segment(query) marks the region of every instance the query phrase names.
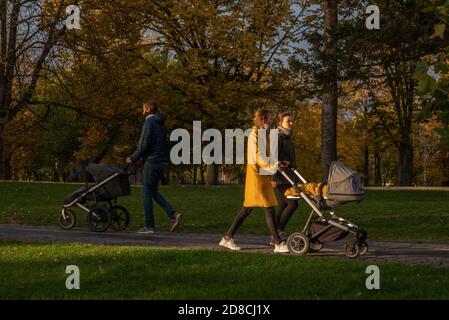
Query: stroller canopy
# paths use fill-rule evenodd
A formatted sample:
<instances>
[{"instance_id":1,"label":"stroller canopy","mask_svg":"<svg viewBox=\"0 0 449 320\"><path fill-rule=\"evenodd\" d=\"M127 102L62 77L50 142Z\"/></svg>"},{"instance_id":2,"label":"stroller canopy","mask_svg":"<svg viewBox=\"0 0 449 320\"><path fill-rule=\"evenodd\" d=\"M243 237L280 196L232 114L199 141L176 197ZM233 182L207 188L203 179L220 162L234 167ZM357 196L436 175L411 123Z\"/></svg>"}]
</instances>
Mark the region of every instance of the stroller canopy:
<instances>
[{"instance_id":1,"label":"stroller canopy","mask_svg":"<svg viewBox=\"0 0 449 320\"><path fill-rule=\"evenodd\" d=\"M345 166L341 162L335 161L331 163L328 179L328 199L331 200L342 203L343 202L357 201L361 201L364 196L363 187L359 176L357 172Z\"/></svg>"},{"instance_id":2,"label":"stroller canopy","mask_svg":"<svg viewBox=\"0 0 449 320\"><path fill-rule=\"evenodd\" d=\"M93 177L95 181L95 185L101 185L101 187L96 190L94 196L98 201L107 201L116 198L116 197L130 195L131 191L129 181L129 176L120 166L112 164L96 164L92 163L87 166L86 171ZM106 182L103 182L109 178L113 175L118 173L118 175L111 180Z\"/></svg>"},{"instance_id":3,"label":"stroller canopy","mask_svg":"<svg viewBox=\"0 0 449 320\"><path fill-rule=\"evenodd\" d=\"M74 201L83 201L87 200L92 201L109 201L115 199L120 196L125 196L131 193L128 175L121 167L111 164L97 164L91 163L86 167L86 171L96 182L92 185L87 184L91 178L87 177L86 185L78 189L64 199L64 204L68 204ZM107 179L118 172L118 175L108 181L104 181Z\"/></svg>"},{"instance_id":4,"label":"stroller canopy","mask_svg":"<svg viewBox=\"0 0 449 320\"><path fill-rule=\"evenodd\" d=\"M107 179L107 178L116 173L123 173L123 169L116 165L110 164L100 164L90 163L86 168L86 170L95 180L97 182Z\"/></svg>"}]
</instances>

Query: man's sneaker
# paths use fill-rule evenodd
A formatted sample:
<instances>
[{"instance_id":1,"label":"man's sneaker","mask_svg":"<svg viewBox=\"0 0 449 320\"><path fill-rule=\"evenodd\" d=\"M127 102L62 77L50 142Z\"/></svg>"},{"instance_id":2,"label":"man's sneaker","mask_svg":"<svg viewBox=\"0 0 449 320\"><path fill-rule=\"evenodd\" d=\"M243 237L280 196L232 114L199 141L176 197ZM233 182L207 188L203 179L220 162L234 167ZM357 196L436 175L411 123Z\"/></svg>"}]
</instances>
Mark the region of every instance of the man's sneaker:
<instances>
[{"instance_id":1,"label":"man's sneaker","mask_svg":"<svg viewBox=\"0 0 449 320\"><path fill-rule=\"evenodd\" d=\"M282 231L279 231L278 229L279 238L280 236L281 241L286 241L287 239L286 233ZM275 245L275 241L273 237L272 235L269 243L270 246L274 246Z\"/></svg>"},{"instance_id":2,"label":"man's sneaker","mask_svg":"<svg viewBox=\"0 0 449 320\"><path fill-rule=\"evenodd\" d=\"M237 246L232 238L228 239L226 239L223 237L219 244L219 246L230 249L231 250L237 251L241 249L241 248Z\"/></svg>"},{"instance_id":3,"label":"man's sneaker","mask_svg":"<svg viewBox=\"0 0 449 320\"><path fill-rule=\"evenodd\" d=\"M174 232L179 225L180 225L182 217L182 214L178 213L176 213L175 216L172 220L169 231L172 232Z\"/></svg>"},{"instance_id":4,"label":"man's sneaker","mask_svg":"<svg viewBox=\"0 0 449 320\"><path fill-rule=\"evenodd\" d=\"M277 253L288 253L289 251L289 250L285 242L283 242L279 244L275 244L275 247L274 252Z\"/></svg>"},{"instance_id":5,"label":"man's sneaker","mask_svg":"<svg viewBox=\"0 0 449 320\"><path fill-rule=\"evenodd\" d=\"M155 233L155 229L153 228L144 227L137 230L137 233L142 234L153 234Z\"/></svg>"}]
</instances>

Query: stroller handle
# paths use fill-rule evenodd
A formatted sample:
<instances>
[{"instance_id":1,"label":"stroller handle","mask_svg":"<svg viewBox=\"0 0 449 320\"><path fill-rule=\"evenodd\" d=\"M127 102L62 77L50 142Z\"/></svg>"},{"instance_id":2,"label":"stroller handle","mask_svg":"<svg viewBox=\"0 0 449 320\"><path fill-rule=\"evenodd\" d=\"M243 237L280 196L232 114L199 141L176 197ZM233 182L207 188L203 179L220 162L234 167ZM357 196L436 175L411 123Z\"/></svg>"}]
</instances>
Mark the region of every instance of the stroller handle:
<instances>
[{"instance_id":1,"label":"stroller handle","mask_svg":"<svg viewBox=\"0 0 449 320\"><path fill-rule=\"evenodd\" d=\"M137 170L137 166L138 166L137 162L133 162L129 164L126 164L126 173L130 175L136 175Z\"/></svg>"},{"instance_id":2,"label":"stroller handle","mask_svg":"<svg viewBox=\"0 0 449 320\"><path fill-rule=\"evenodd\" d=\"M295 185L295 182L287 175L286 170L286 169L290 169L304 184L308 182L305 179L296 169L292 168L283 167L279 167L279 171L286 179L291 185Z\"/></svg>"}]
</instances>

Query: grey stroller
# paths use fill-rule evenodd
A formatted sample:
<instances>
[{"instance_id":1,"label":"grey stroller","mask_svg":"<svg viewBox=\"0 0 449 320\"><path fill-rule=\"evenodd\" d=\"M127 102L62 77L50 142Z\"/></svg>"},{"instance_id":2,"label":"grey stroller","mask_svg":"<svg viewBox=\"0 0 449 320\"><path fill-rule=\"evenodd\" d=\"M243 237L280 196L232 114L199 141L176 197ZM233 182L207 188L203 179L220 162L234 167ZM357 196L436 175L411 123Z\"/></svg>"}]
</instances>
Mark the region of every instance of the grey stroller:
<instances>
[{"instance_id":1,"label":"grey stroller","mask_svg":"<svg viewBox=\"0 0 449 320\"><path fill-rule=\"evenodd\" d=\"M365 230L350 222L337 216L334 211L334 208L347 203L354 202L359 202L363 200L364 196L363 188L358 173L339 162L335 161L331 164L327 181L324 181L320 184L312 183L308 183L297 170L284 167L279 169L281 173L293 187L285 192L286 198L297 199L302 199L312 208L311 212L303 229L290 235L287 241L287 245L291 253L303 255L309 252L318 252L322 248L324 243L343 239L349 236L353 237L344 245L344 252L347 257L354 258L360 255L364 255L368 252L367 233ZM302 183L295 183L294 179L286 172L290 169ZM330 213L330 217L326 217L326 212Z\"/></svg>"},{"instance_id":2,"label":"grey stroller","mask_svg":"<svg viewBox=\"0 0 449 320\"><path fill-rule=\"evenodd\" d=\"M104 231L110 227L116 231L123 230L128 226L130 218L128 210L123 206L117 204L117 197L130 195L129 173L126 172L118 166L109 164L89 164L86 169L86 185L76 190L64 199L64 204L59 219L59 223L62 228L67 230L73 228L76 223L76 217L74 213L70 208L76 206L86 213L87 217L87 224L93 231L100 232ZM95 182L89 185L89 178Z\"/></svg>"}]
</instances>

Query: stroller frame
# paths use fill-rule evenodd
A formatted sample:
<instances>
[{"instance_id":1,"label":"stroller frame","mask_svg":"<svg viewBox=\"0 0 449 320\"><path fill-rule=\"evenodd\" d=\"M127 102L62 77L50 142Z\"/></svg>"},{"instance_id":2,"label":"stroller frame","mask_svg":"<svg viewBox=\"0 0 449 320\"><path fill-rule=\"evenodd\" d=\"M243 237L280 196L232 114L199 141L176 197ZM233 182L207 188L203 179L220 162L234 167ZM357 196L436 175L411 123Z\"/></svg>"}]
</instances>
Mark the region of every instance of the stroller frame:
<instances>
[{"instance_id":1,"label":"stroller frame","mask_svg":"<svg viewBox=\"0 0 449 320\"><path fill-rule=\"evenodd\" d=\"M355 240L345 245L345 255L351 258L366 254L368 250L367 237L367 232L363 229L352 223L342 218L336 216L335 212L331 210L328 212L332 215L332 219L328 219L321 210L321 198L316 203L303 191L295 183L288 175L283 168L279 168L280 172L284 177L300 195L300 197L288 197L291 199L298 199L302 198L310 207L312 209L304 226L301 232L293 233L288 240L288 245L290 252L302 255L306 254L308 251L313 252L318 252L322 247L323 243L318 240L320 236L324 234L333 227L335 227L345 232L354 236ZM312 228L312 221L319 221L329 224L317 232L313 233ZM291 171L300 179L302 183L306 184L307 182L303 176L295 169L291 167ZM301 250L295 250L292 245L292 242L296 242L298 241L304 243ZM319 219L314 219L316 214ZM320 194L322 189L320 187Z\"/></svg>"},{"instance_id":2,"label":"stroller frame","mask_svg":"<svg viewBox=\"0 0 449 320\"><path fill-rule=\"evenodd\" d=\"M69 208L75 205L87 213L88 213L92 212L90 211L92 210L78 202L80 201L80 200L90 193L103 186L103 185L117 177L120 173L118 171L106 179L92 187L93 188L89 188L79 196L69 203L64 205L61 213L64 219L68 219L65 213L65 209Z\"/></svg>"}]
</instances>

